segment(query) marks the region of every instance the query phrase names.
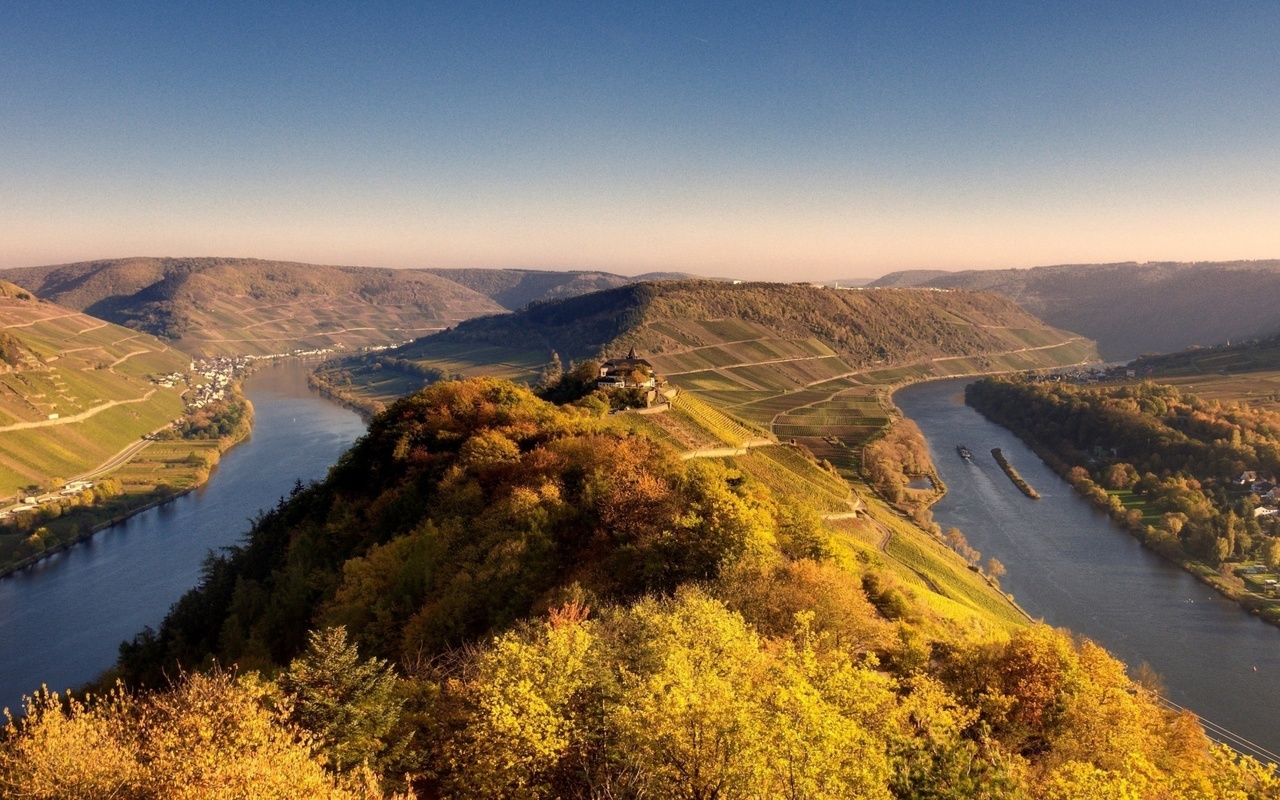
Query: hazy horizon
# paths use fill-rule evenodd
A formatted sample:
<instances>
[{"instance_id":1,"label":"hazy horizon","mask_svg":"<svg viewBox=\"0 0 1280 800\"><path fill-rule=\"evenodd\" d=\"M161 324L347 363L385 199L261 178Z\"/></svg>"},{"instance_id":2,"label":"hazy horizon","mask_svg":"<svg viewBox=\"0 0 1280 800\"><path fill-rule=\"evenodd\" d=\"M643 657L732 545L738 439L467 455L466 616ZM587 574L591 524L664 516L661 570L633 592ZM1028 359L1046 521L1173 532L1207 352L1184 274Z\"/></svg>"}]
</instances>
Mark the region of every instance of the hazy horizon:
<instances>
[{"instance_id":1,"label":"hazy horizon","mask_svg":"<svg viewBox=\"0 0 1280 800\"><path fill-rule=\"evenodd\" d=\"M392 3L377 9L321 4L232 9L195 3L155 5L64 3L0 8L0 242L0 267L32 266L158 253L393 267L460 267L679 272L762 280L865 279L904 269L961 270L1080 263L1255 260L1280 257L1277 127L1280 60L1272 43L1280 6L1254 1L1225 6L1186 3L1052 4L833 3L781 9L769 4L666 5L624 9L562 3L531 9L477 3L454 9Z\"/></svg>"}]
</instances>

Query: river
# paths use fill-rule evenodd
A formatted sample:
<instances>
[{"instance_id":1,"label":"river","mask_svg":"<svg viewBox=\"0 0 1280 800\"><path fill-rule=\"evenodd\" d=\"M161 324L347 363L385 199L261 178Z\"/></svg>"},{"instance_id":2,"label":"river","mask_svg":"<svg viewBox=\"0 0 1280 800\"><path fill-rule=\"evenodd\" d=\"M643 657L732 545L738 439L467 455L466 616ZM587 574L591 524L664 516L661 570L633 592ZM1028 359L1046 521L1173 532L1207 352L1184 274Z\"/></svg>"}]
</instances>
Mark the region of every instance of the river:
<instances>
[{"instance_id":1,"label":"river","mask_svg":"<svg viewBox=\"0 0 1280 800\"><path fill-rule=\"evenodd\" d=\"M944 528L957 527L985 558L996 557L1009 569L1001 584L1029 614L1093 639L1133 668L1145 662L1162 676L1168 699L1272 752L1280 752L1280 628L1264 623L1144 547L1081 497L1009 431L990 422L963 403L964 380L918 384L896 392L894 402L918 425L929 443L930 454L949 493L933 508L935 520ZM993 447L1000 447L1018 472L1042 495L1033 501L1020 493L989 454ZM965 444L973 453L972 464L957 456L956 445Z\"/></svg>"},{"instance_id":2,"label":"river","mask_svg":"<svg viewBox=\"0 0 1280 800\"><path fill-rule=\"evenodd\" d=\"M299 480L319 479L366 428L358 415L323 399L306 385L310 365L293 361L259 369L247 378L244 391L256 409L252 436L226 453L203 488L101 531L91 539L0 581L0 707L19 708L20 698L45 684L58 690L88 682L114 663L120 643L147 626L157 626L171 605L199 580L202 561L208 552L239 542L257 511L274 505Z\"/></svg>"}]
</instances>

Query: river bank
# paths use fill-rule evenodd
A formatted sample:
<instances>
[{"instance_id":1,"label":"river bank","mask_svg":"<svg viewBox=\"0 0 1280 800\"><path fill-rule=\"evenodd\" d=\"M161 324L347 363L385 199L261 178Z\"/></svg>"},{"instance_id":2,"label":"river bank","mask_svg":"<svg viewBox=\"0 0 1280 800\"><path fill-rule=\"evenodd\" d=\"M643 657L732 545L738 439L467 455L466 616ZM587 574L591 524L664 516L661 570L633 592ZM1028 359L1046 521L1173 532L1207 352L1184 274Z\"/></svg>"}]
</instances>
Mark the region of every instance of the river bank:
<instances>
[{"instance_id":1,"label":"river bank","mask_svg":"<svg viewBox=\"0 0 1280 800\"><path fill-rule=\"evenodd\" d=\"M44 682L57 691L90 681L115 662L119 643L148 626L157 625L174 601L201 580L201 566L208 552L236 544L259 509L271 508L300 481L318 480L366 429L359 417L312 392L306 385L307 365L296 362L260 368L244 379L244 394L254 408L253 431L223 456L205 484L104 528L94 536L0 580L0 640L12 645L0 650L0 707L17 708L22 694L34 691Z\"/></svg>"},{"instance_id":2,"label":"river bank","mask_svg":"<svg viewBox=\"0 0 1280 800\"><path fill-rule=\"evenodd\" d=\"M226 435L212 436L190 426L194 411L175 421L167 432L152 436L145 446L111 467L86 473L95 479L92 487L75 494L41 503L12 520L0 530L0 578L29 567L90 539L93 535L136 514L173 501L204 485L225 453L251 435L254 408L242 391L242 379L229 385L227 398L203 414L205 423L222 421L230 430ZM186 437L178 433L176 426L187 424Z\"/></svg>"},{"instance_id":3,"label":"river bank","mask_svg":"<svg viewBox=\"0 0 1280 800\"><path fill-rule=\"evenodd\" d=\"M1224 573L1203 562L1152 544L1147 535L1147 526L1140 515L1136 520L1129 517L1130 510L1121 504L1118 508L1110 502L1111 494L1095 496L1086 491L1087 487L1072 481L1071 470L1075 466L1064 461L1026 432L1009 428L1016 436L1084 500L1109 517L1117 527L1130 535L1145 548L1168 562L1177 566L1241 607L1244 611L1280 628L1280 607L1273 601L1248 592L1227 577L1228 574L1240 581L1233 573ZM993 420L993 424L1001 424Z\"/></svg>"},{"instance_id":4,"label":"river bank","mask_svg":"<svg viewBox=\"0 0 1280 800\"><path fill-rule=\"evenodd\" d=\"M936 467L951 490L931 511L941 525L961 529L973 547L1000 560L1008 570L999 582L1029 614L1094 640L1137 670L1144 664L1161 677L1167 698L1272 751L1280 750L1280 630L1255 617L1138 542L1077 493L1012 432L989 421L963 403L962 389L968 378L946 383L918 384L895 393L895 404L922 429ZM1043 497L1031 505L991 459L962 460L953 451L958 440L977 453L999 446Z\"/></svg>"}]
</instances>

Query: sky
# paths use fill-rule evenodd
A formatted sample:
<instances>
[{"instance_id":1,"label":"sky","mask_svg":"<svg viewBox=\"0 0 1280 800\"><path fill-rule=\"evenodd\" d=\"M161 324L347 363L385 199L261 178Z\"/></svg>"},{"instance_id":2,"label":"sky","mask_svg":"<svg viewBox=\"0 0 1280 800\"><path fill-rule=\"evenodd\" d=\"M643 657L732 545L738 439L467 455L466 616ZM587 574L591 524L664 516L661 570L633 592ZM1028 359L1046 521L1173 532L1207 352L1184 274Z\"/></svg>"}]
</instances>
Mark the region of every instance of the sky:
<instances>
[{"instance_id":1,"label":"sky","mask_svg":"<svg viewBox=\"0 0 1280 800\"><path fill-rule=\"evenodd\" d=\"M599 269L628 274L671 270L748 279L814 280L878 275L895 270L1001 268L1063 263L1280 259L1280 2L837 2L833 3L411 2L0 3L0 268L130 256L226 256L374 266Z\"/></svg>"}]
</instances>

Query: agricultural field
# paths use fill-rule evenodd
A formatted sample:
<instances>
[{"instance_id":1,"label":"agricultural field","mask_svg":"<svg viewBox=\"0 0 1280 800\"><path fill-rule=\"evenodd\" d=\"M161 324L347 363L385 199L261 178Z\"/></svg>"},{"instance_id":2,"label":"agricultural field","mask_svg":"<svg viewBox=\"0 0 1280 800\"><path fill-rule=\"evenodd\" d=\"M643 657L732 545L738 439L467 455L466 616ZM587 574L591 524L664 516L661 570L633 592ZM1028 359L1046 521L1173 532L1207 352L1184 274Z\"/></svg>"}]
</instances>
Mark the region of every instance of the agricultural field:
<instances>
[{"instance_id":1,"label":"agricultural field","mask_svg":"<svg viewBox=\"0 0 1280 800\"><path fill-rule=\"evenodd\" d=\"M0 432L0 497L11 497L21 488L31 485L44 486L89 471L139 439L142 435L161 428L182 415L185 406L177 393L165 392L157 401L111 407L80 422L44 427Z\"/></svg>"},{"instance_id":2,"label":"agricultural field","mask_svg":"<svg viewBox=\"0 0 1280 800\"><path fill-rule=\"evenodd\" d=\"M216 440L174 440L153 442L111 475L121 482L122 491L127 494L144 494L165 486L181 491L192 488L200 484L211 468L218 463L224 446Z\"/></svg>"},{"instance_id":3,"label":"agricultural field","mask_svg":"<svg viewBox=\"0 0 1280 800\"><path fill-rule=\"evenodd\" d=\"M1016 606L990 587L985 578L971 568L963 559L940 542L899 516L878 500L872 499L867 502L871 518L890 533L883 551L916 575L931 592L924 594L932 607L942 613L954 612L953 605L976 610L1011 627L1025 623L1026 617Z\"/></svg>"},{"instance_id":4,"label":"agricultural field","mask_svg":"<svg viewBox=\"0 0 1280 800\"><path fill-rule=\"evenodd\" d=\"M787 444L753 448L747 454L725 459L728 463L757 479L780 497L803 497L818 510L831 513L849 512L856 498L850 487L840 476L828 470L803 450Z\"/></svg>"},{"instance_id":5,"label":"agricultural field","mask_svg":"<svg viewBox=\"0 0 1280 800\"><path fill-rule=\"evenodd\" d=\"M1228 403L1236 402L1273 411L1280 411L1280 371L1260 371L1229 374L1201 374L1171 377L1162 375L1152 378L1160 383L1176 386L1180 390L1210 400Z\"/></svg>"},{"instance_id":6,"label":"agricultural field","mask_svg":"<svg viewBox=\"0 0 1280 800\"><path fill-rule=\"evenodd\" d=\"M0 498L11 497L24 486L42 486L86 472L146 435L182 415L184 382L165 387L161 377L188 371L190 358L149 336L34 298L15 287L0 285L0 321L6 359L0 363Z\"/></svg>"}]
</instances>

